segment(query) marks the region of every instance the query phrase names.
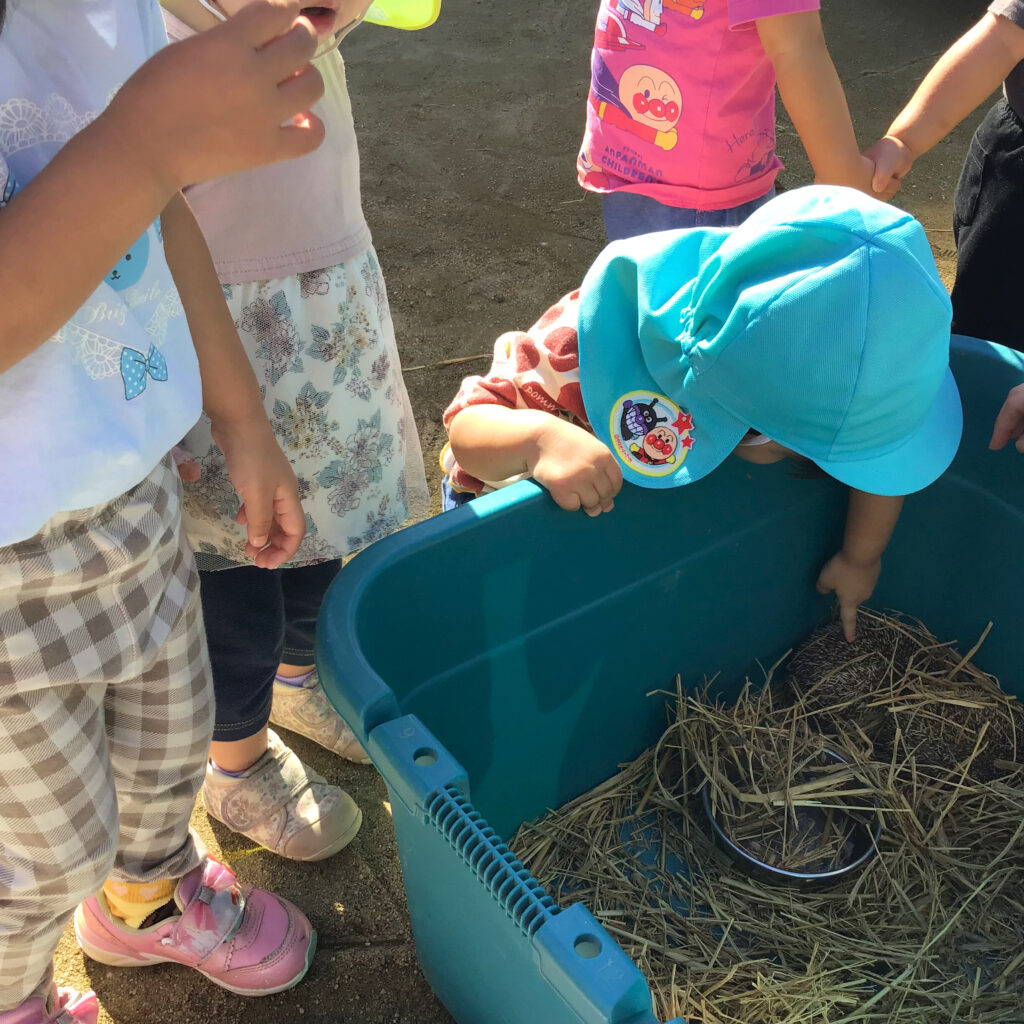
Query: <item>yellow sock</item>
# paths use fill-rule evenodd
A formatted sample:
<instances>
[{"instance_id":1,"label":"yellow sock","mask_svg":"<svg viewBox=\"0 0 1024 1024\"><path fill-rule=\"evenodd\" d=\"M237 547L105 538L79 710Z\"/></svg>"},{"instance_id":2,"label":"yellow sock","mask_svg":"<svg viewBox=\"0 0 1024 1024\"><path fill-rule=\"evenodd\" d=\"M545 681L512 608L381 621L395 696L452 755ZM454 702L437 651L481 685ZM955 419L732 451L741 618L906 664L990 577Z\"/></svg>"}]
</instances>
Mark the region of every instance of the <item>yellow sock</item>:
<instances>
[{"instance_id":1,"label":"yellow sock","mask_svg":"<svg viewBox=\"0 0 1024 1024\"><path fill-rule=\"evenodd\" d=\"M149 883L129 883L108 879L103 886L103 893L112 914L132 928L140 927L145 918L168 902L175 890L176 880L165 879Z\"/></svg>"}]
</instances>

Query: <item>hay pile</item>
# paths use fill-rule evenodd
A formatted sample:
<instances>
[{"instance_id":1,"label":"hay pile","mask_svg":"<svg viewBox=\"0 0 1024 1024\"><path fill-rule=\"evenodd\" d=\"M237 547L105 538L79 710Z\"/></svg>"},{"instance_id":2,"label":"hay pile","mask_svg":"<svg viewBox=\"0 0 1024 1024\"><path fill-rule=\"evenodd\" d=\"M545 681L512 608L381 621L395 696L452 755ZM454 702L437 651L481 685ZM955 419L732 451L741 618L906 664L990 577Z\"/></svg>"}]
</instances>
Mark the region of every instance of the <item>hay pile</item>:
<instances>
[{"instance_id":1,"label":"hay pile","mask_svg":"<svg viewBox=\"0 0 1024 1024\"><path fill-rule=\"evenodd\" d=\"M1021 706L953 649L939 643L918 624L867 613L858 628L875 641L873 650L816 652L818 679L807 670L811 645L827 644L818 633L793 656L792 680L778 667L756 688L748 684L735 704L717 703L708 692L675 692L669 725L658 744L607 782L517 833L511 848L561 905L583 901L644 972L651 985L659 1021L684 1016L692 1024L1016 1024L1024 1020L1024 766L1020 763L1024 724ZM811 892L773 887L751 880L713 848L697 792L707 777L717 806L736 801L736 764L748 766L747 779L769 778L755 764L812 763L824 748L841 748L850 770L815 782L812 793L787 785L761 786L760 807L798 822L797 808L827 806L830 793L870 809L877 802L884 826L878 854L858 875L826 890ZM857 683L842 684L858 658ZM798 841L784 852L788 859L800 854Z\"/></svg>"}]
</instances>

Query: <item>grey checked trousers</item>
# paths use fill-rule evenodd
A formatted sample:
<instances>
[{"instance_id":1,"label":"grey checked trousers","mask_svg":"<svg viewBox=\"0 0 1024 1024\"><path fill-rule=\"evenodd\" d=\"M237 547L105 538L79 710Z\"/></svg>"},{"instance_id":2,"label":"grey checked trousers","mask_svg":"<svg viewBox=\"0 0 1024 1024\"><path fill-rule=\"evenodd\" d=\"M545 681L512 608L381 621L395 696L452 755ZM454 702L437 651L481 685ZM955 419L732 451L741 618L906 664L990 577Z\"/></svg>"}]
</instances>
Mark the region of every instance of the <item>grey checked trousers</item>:
<instances>
[{"instance_id":1,"label":"grey checked trousers","mask_svg":"<svg viewBox=\"0 0 1024 1024\"><path fill-rule=\"evenodd\" d=\"M189 818L204 772L213 725L213 697L194 562L181 528L179 478L168 457L136 487L109 504L53 517L34 538L0 549L0 1013L49 988L54 950L77 904L97 892L107 877L135 883L180 877L199 863L201 855L189 830Z\"/></svg>"}]
</instances>

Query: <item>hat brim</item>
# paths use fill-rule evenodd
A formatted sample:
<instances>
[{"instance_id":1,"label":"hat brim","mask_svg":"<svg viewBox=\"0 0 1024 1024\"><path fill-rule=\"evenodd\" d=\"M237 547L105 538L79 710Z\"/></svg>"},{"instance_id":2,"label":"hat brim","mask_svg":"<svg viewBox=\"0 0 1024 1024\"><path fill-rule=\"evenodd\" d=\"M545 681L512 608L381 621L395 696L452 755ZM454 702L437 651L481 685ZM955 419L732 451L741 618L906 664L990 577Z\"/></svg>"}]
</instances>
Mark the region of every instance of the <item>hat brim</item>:
<instances>
[{"instance_id":1,"label":"hat brim","mask_svg":"<svg viewBox=\"0 0 1024 1024\"><path fill-rule=\"evenodd\" d=\"M731 232L726 229L696 229L639 236L609 245L588 272L580 290L578 326L581 388L584 405L594 433L616 456L626 480L646 488L668 488L689 484L704 477L724 461L747 432L748 426L704 393L689 367L680 359L681 347L669 331L648 330L639 321L638 307L654 312L674 308L680 282L690 281ZM666 459L644 446L645 434L621 430L626 403L650 408L651 429L669 432L665 439L674 446ZM643 346L638 336L645 331Z\"/></svg>"},{"instance_id":2,"label":"hat brim","mask_svg":"<svg viewBox=\"0 0 1024 1024\"><path fill-rule=\"evenodd\" d=\"M963 416L960 397L952 372L948 369L939 391L928 413L916 431L897 448L878 455L847 461L813 460L828 474L841 482L864 492L886 496L899 496L913 493L927 487L942 475L952 462L957 452L962 434Z\"/></svg>"}]
</instances>

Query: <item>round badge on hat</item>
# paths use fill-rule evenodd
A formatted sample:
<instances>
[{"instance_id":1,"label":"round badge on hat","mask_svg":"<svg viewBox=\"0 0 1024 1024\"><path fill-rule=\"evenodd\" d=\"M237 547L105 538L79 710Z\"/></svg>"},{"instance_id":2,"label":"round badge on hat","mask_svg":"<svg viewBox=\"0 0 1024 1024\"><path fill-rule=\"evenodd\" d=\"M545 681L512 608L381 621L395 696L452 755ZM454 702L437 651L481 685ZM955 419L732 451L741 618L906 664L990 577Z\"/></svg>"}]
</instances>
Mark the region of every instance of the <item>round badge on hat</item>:
<instances>
[{"instance_id":1,"label":"round badge on hat","mask_svg":"<svg viewBox=\"0 0 1024 1024\"><path fill-rule=\"evenodd\" d=\"M624 465L645 476L652 477L665 477L676 471L694 445L692 417L664 395L640 389L623 394L612 406L609 422L609 428L614 453Z\"/></svg>"}]
</instances>

